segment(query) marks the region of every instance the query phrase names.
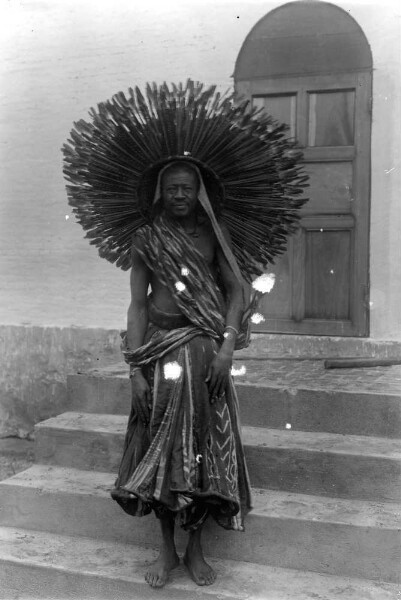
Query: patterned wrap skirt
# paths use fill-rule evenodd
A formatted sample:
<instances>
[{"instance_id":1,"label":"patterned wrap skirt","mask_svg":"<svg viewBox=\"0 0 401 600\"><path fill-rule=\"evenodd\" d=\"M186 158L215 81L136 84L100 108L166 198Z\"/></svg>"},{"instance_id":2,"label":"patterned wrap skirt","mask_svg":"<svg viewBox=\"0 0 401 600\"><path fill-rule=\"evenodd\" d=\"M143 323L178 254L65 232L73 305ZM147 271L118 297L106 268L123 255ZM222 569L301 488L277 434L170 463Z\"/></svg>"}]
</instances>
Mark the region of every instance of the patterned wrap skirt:
<instances>
[{"instance_id":1,"label":"patterned wrap skirt","mask_svg":"<svg viewBox=\"0 0 401 600\"><path fill-rule=\"evenodd\" d=\"M210 514L224 529L244 530L244 517L251 507L250 485L241 438L237 396L231 375L223 395L212 404L206 381L209 366L219 348L217 341L205 335L197 335L192 340L169 352L162 358L142 369L150 386L152 399L150 422L146 427L132 408L129 418L122 459L112 496L129 515L142 516L154 510L157 517L173 513L178 523L186 530L196 530ZM165 331L187 326L189 322L184 316L163 313L151 304L149 308L149 324L144 343L156 336L162 335Z\"/></svg>"}]
</instances>

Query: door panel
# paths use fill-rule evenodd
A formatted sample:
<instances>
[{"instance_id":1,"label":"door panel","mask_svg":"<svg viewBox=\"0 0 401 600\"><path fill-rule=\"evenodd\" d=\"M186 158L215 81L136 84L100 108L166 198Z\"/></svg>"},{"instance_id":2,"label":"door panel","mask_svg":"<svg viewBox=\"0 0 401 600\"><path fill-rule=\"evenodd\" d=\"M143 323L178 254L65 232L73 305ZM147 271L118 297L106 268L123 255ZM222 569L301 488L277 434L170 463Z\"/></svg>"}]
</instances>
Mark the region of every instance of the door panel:
<instances>
[{"instance_id":1,"label":"door panel","mask_svg":"<svg viewBox=\"0 0 401 600\"><path fill-rule=\"evenodd\" d=\"M310 186L306 193L310 199L303 208L300 230L289 240L287 252L268 270L276 273L276 283L273 291L264 298L260 309L266 320L255 327L257 331L300 333L315 335L368 335L368 307L367 302L368 276L369 173L371 73L364 72L330 76L276 78L237 83L239 94L248 96L256 106L265 108L274 118L289 125L289 136L295 136L304 152L305 171L310 175Z\"/></svg>"},{"instance_id":2,"label":"door panel","mask_svg":"<svg viewBox=\"0 0 401 600\"><path fill-rule=\"evenodd\" d=\"M314 231L308 230L305 237L305 318L313 318L333 320L350 320L350 313L349 283L350 277L351 230L329 231Z\"/></svg>"},{"instance_id":3,"label":"door panel","mask_svg":"<svg viewBox=\"0 0 401 600\"><path fill-rule=\"evenodd\" d=\"M303 208L303 214L318 213L351 213L351 194L353 179L353 174L351 162L335 162L315 163L311 162L306 165L305 171L310 177L309 182L310 186L306 193L308 194L309 198L307 205Z\"/></svg>"}]
</instances>

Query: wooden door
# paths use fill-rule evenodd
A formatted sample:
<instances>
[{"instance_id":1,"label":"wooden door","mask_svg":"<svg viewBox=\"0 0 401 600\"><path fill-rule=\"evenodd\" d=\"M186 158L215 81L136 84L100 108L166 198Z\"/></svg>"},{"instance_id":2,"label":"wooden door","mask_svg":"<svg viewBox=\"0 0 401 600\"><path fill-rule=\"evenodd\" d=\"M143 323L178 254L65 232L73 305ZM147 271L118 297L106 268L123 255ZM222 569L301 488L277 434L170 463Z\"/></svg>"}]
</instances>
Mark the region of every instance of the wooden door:
<instances>
[{"instance_id":1,"label":"wooden door","mask_svg":"<svg viewBox=\"0 0 401 600\"><path fill-rule=\"evenodd\" d=\"M289 241L287 252L268 270L276 273L276 284L271 293L265 296L260 307L265 321L253 327L257 331L318 335L359 336L368 335L368 252L370 157L370 118L371 74L365 71L341 74L262 79L237 83L238 94L251 98L254 105L265 108L270 115L290 126L288 135L296 137L304 152L305 168L310 177L310 186L307 193L309 200L302 210L301 228Z\"/></svg>"}]
</instances>

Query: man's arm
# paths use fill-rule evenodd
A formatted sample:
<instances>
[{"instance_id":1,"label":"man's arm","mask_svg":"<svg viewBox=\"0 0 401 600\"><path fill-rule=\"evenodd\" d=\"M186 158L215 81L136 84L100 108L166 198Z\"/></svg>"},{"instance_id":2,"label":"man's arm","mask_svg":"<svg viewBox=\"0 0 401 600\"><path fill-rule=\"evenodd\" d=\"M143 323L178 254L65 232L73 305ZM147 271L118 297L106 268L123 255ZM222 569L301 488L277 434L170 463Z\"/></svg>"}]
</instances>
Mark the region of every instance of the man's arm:
<instances>
[{"instance_id":1,"label":"man's arm","mask_svg":"<svg viewBox=\"0 0 401 600\"><path fill-rule=\"evenodd\" d=\"M146 331L148 322L147 295L148 288L150 281L150 272L134 246L130 257L132 264L130 279L131 297L131 302L128 310L127 319L127 340L129 349L133 351L142 345Z\"/></svg>"},{"instance_id":2,"label":"man's arm","mask_svg":"<svg viewBox=\"0 0 401 600\"><path fill-rule=\"evenodd\" d=\"M217 253L217 260L221 275L222 282L226 292L227 301L226 324L227 329L225 338L221 348L222 352L232 355L235 347L236 335L235 331L239 331L240 329L244 308L243 288L231 269L220 246L218 246ZM227 227L224 223L220 222L220 227L229 247L232 248L232 243L230 234Z\"/></svg>"},{"instance_id":3,"label":"man's arm","mask_svg":"<svg viewBox=\"0 0 401 600\"><path fill-rule=\"evenodd\" d=\"M222 397L227 384L229 374L231 367L237 332L240 328L244 308L243 289L241 283L238 281L230 267L220 246L218 246L217 253L217 259L223 284L225 288L227 299L226 328L224 340L218 353L211 363L206 381L208 384L211 402ZM231 247L231 239L227 228L223 223L219 223L228 245Z\"/></svg>"},{"instance_id":4,"label":"man's arm","mask_svg":"<svg viewBox=\"0 0 401 600\"><path fill-rule=\"evenodd\" d=\"M143 344L148 322L147 296L147 292L150 281L150 272L148 268L141 258L134 245L131 256L132 260L132 266L130 279L131 287L131 302L128 310L127 323L127 343L128 347L131 351L135 350ZM130 369L132 396L132 404L136 413L146 426L149 420L151 400L150 389L148 384L140 368L135 367Z\"/></svg>"}]
</instances>

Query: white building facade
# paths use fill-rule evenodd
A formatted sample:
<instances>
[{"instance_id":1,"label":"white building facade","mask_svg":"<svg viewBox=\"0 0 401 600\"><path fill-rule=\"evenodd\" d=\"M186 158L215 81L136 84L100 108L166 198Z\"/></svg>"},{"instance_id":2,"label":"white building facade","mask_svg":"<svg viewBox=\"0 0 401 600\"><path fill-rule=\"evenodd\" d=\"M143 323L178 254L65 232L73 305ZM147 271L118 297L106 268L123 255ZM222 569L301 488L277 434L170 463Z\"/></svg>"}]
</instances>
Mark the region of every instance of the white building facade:
<instances>
[{"instance_id":1,"label":"white building facade","mask_svg":"<svg viewBox=\"0 0 401 600\"><path fill-rule=\"evenodd\" d=\"M5 299L0 316L1 324L123 327L129 299L128 276L99 259L95 250L89 247L68 208L62 174L61 148L73 121L84 118L90 107L120 90L149 81L182 81L189 77L226 88L236 83L237 90L288 123L305 150L306 167L311 176L311 187L300 233L290 243L289 253L273 267L277 273L277 286L262 307L266 319L258 331L368 338L376 340L401 340L401 245L400 152L401 96L400 9L396 3L306 2L175 2L167 4L130 2L52 2L28 0L4 9L1 113L0 118L2 156L1 245L2 294Z\"/></svg>"}]
</instances>

